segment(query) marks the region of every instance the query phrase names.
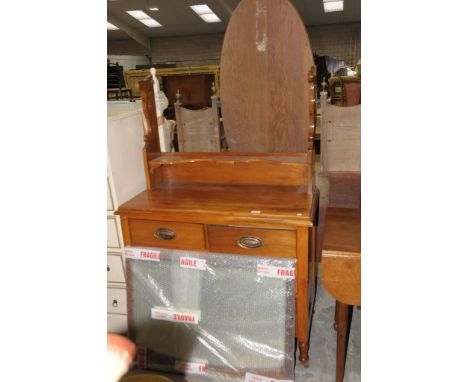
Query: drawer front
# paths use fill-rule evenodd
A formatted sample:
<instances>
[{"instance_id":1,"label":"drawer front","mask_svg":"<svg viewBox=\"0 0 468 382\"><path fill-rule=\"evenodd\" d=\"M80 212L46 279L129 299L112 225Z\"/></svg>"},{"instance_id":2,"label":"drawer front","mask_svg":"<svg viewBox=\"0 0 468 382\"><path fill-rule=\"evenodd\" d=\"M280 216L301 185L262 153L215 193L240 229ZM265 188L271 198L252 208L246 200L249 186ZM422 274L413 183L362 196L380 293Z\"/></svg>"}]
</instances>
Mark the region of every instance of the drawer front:
<instances>
[{"instance_id":1,"label":"drawer front","mask_svg":"<svg viewBox=\"0 0 468 382\"><path fill-rule=\"evenodd\" d=\"M147 220L129 219L129 226L131 241L131 245L136 246L142 246L183 249L201 250L205 248L204 231L202 224L158 221Z\"/></svg>"},{"instance_id":2,"label":"drawer front","mask_svg":"<svg viewBox=\"0 0 468 382\"><path fill-rule=\"evenodd\" d=\"M113 216L114 217L107 217L107 248L112 249L120 249L121 245L121 241L120 238L118 225L117 221L117 217Z\"/></svg>"},{"instance_id":3,"label":"drawer front","mask_svg":"<svg viewBox=\"0 0 468 382\"><path fill-rule=\"evenodd\" d=\"M250 227L239 227L208 225L207 230L208 234L209 250L215 252L246 254L254 256L267 256L271 257L296 258L296 230L285 230L265 229Z\"/></svg>"},{"instance_id":4,"label":"drawer front","mask_svg":"<svg viewBox=\"0 0 468 382\"><path fill-rule=\"evenodd\" d=\"M113 211L114 209L114 205L112 197L112 195L110 187L110 181L108 177L107 180L107 210L109 211Z\"/></svg>"},{"instance_id":5,"label":"drawer front","mask_svg":"<svg viewBox=\"0 0 468 382\"><path fill-rule=\"evenodd\" d=\"M108 288L107 291L107 312L115 314L127 314L127 310L126 289Z\"/></svg>"},{"instance_id":6,"label":"drawer front","mask_svg":"<svg viewBox=\"0 0 468 382\"><path fill-rule=\"evenodd\" d=\"M127 315L112 314L108 314L107 317L107 331L111 333L115 333L119 334L126 333L128 332L127 319Z\"/></svg>"},{"instance_id":7,"label":"drawer front","mask_svg":"<svg viewBox=\"0 0 468 382\"><path fill-rule=\"evenodd\" d=\"M125 279L122 256L119 254L107 254L107 282L113 282L124 283Z\"/></svg>"}]
</instances>

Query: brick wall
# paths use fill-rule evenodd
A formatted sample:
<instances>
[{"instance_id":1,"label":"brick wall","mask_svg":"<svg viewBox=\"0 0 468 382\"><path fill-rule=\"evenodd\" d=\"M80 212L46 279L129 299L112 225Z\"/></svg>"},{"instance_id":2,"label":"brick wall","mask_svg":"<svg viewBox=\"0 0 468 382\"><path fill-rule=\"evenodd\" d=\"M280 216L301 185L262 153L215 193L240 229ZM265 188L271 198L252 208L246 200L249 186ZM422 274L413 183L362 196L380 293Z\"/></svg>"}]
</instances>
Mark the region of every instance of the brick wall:
<instances>
[{"instance_id":1,"label":"brick wall","mask_svg":"<svg viewBox=\"0 0 468 382\"><path fill-rule=\"evenodd\" d=\"M153 63L174 62L180 67L184 66L219 65L224 33L218 34L210 34L190 36L164 37L151 39L151 54ZM360 57L361 41L360 22L352 23L333 24L307 27L313 52L322 55L327 55L347 62L354 65ZM145 55L145 50L132 40L108 41L108 54Z\"/></svg>"}]
</instances>

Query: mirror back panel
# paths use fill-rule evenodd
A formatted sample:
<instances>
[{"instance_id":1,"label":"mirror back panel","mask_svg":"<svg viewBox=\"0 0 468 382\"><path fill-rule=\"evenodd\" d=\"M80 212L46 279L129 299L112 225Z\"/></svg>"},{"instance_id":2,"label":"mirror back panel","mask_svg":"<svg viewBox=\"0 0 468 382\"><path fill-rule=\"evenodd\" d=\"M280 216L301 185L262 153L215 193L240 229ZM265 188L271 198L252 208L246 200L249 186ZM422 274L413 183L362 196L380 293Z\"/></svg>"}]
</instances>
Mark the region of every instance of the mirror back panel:
<instances>
[{"instance_id":1,"label":"mirror back panel","mask_svg":"<svg viewBox=\"0 0 468 382\"><path fill-rule=\"evenodd\" d=\"M298 12L288 0L242 0L230 19L223 43L220 75L223 122L230 152L306 152L308 144L310 85L307 80L308 73L314 63L308 35Z\"/></svg>"}]
</instances>

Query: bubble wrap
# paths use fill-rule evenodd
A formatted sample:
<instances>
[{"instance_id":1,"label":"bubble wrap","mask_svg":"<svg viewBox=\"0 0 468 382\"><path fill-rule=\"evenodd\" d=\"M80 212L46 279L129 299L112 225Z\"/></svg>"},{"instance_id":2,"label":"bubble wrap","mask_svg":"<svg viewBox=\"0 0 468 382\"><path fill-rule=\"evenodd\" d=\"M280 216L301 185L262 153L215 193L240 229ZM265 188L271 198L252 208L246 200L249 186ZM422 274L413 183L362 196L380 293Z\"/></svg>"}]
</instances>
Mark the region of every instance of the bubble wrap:
<instances>
[{"instance_id":1,"label":"bubble wrap","mask_svg":"<svg viewBox=\"0 0 468 382\"><path fill-rule=\"evenodd\" d=\"M295 279L270 277L258 274L258 266L270 269L295 269L296 259L285 259L152 248L147 250L157 254L158 259L136 259L128 256L129 251L137 252L145 249L127 246L127 283L129 328L130 336L140 349L138 354L144 353L144 362L140 362L140 367L163 371L200 374L212 381L244 381L247 373L255 374L280 380L294 380L295 319ZM174 312L182 319L195 317L198 323L160 319L166 312L172 320ZM187 259L202 268L182 268L180 258Z\"/></svg>"}]
</instances>

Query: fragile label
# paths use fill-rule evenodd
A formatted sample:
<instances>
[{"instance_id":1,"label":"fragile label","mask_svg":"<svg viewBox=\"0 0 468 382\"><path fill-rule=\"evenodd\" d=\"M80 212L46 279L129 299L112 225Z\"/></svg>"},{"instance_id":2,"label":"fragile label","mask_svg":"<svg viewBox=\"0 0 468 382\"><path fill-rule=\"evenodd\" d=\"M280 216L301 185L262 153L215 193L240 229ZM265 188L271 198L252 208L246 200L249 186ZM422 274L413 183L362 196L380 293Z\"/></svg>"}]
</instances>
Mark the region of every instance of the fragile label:
<instances>
[{"instance_id":1,"label":"fragile label","mask_svg":"<svg viewBox=\"0 0 468 382\"><path fill-rule=\"evenodd\" d=\"M174 322L181 322L189 324L198 324L200 316L200 312L188 311L177 311L159 307L151 308L151 317L152 319L169 321Z\"/></svg>"},{"instance_id":2,"label":"fragile label","mask_svg":"<svg viewBox=\"0 0 468 382\"><path fill-rule=\"evenodd\" d=\"M125 254L127 258L142 260L153 261L160 261L160 251L153 250L149 249L141 248L126 247L125 250Z\"/></svg>"},{"instance_id":3,"label":"fragile label","mask_svg":"<svg viewBox=\"0 0 468 382\"><path fill-rule=\"evenodd\" d=\"M279 267L268 265L263 265L259 264L258 266L257 264L257 275L267 277L285 279L294 279L295 277L295 272L296 272L294 267L290 268L286 267Z\"/></svg>"},{"instance_id":4,"label":"fragile label","mask_svg":"<svg viewBox=\"0 0 468 382\"><path fill-rule=\"evenodd\" d=\"M263 376L249 373L246 373L244 380L244 382L294 382L291 380L279 380L274 378L268 377Z\"/></svg>"},{"instance_id":5,"label":"fragile label","mask_svg":"<svg viewBox=\"0 0 468 382\"><path fill-rule=\"evenodd\" d=\"M207 260L203 259L188 257L180 257L179 263L181 268L187 268L201 270L206 270L206 261Z\"/></svg>"},{"instance_id":6,"label":"fragile label","mask_svg":"<svg viewBox=\"0 0 468 382\"><path fill-rule=\"evenodd\" d=\"M205 374L206 372L206 366L204 363L184 362L180 361L176 361L175 364L175 369L181 372L184 372L188 374Z\"/></svg>"}]
</instances>

